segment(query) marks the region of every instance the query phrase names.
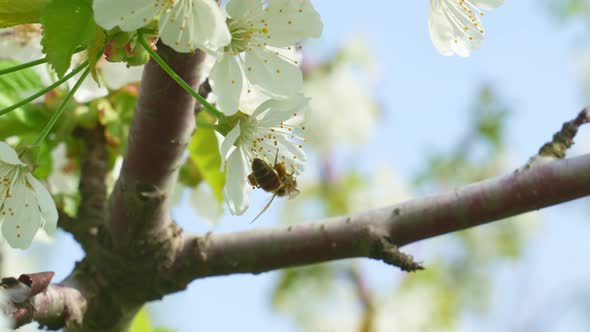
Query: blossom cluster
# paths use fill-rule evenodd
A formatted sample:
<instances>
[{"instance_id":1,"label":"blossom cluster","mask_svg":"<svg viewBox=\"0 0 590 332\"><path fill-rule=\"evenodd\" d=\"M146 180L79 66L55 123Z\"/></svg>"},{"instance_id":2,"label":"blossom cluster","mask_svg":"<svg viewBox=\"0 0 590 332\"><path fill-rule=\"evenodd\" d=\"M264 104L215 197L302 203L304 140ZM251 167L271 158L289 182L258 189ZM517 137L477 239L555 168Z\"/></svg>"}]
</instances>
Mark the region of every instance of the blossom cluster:
<instances>
[{"instance_id":1,"label":"blossom cluster","mask_svg":"<svg viewBox=\"0 0 590 332\"><path fill-rule=\"evenodd\" d=\"M232 214L242 214L249 206L249 194L252 189L248 179L253 159L259 158L272 165L275 158L285 165L286 171L295 176L302 172L305 155L302 149L301 125L300 120L308 105L308 99L303 94L303 79L300 67L299 43L308 38L316 38L321 35L323 24L320 16L309 0L230 0L224 8L220 8L214 0L126 0L95 0L93 6L96 23L106 29L118 28L123 31L133 31L148 25L156 25L162 42L179 52L190 52L199 49L216 58L208 76L217 107L225 116L237 118L225 135L219 151L228 170L224 192L225 200ZM252 113L243 106L242 100L263 99Z\"/></svg>"},{"instance_id":2,"label":"blossom cluster","mask_svg":"<svg viewBox=\"0 0 590 332\"><path fill-rule=\"evenodd\" d=\"M306 157L302 149L302 115L309 111L309 99L304 94L301 66L300 44L304 39L320 37L323 29L322 19L309 0L231 0L222 8L213 0L93 0L94 19L99 26L114 33L134 33L139 30L157 28L154 32L161 41L178 52L193 52L199 49L216 58L208 76L216 106L222 114L217 123L223 137L220 152L227 175L224 196L231 213L241 215L248 207L252 183L248 181L253 160L259 158L271 165L276 162L282 163L289 176L298 176L303 170ZM30 167L22 162L15 151L8 145L0 142L0 222L3 235L12 247L27 248L40 226L51 232L57 223L57 213L51 195L32 174ZM430 0L430 9L428 22L431 40L441 54L467 56L480 46L485 32L481 22L484 13L481 9L493 9L502 4L504 0ZM98 70L105 79L108 88L115 89L129 82L139 80L139 71L123 69L120 64L110 65L103 61L98 63ZM2 49L7 50L22 49L13 56L0 55L5 58L41 56L38 41L40 37L39 26L29 25L17 34L35 42L19 43ZM89 80L74 96L80 103L108 94L108 89ZM253 100L262 100L251 109L244 105ZM11 31L0 31L5 34L19 32L18 28ZM32 49L27 49L22 45L37 45ZM83 61L75 58L74 63Z\"/></svg>"}]
</instances>

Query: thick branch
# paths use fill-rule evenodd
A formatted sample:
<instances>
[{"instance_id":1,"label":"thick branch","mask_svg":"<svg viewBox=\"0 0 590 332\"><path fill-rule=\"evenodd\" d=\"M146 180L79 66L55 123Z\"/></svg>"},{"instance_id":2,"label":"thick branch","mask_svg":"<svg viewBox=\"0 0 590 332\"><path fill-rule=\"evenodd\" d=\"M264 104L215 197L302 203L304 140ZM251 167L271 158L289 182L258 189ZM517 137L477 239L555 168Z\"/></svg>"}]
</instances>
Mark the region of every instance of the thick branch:
<instances>
[{"instance_id":1,"label":"thick branch","mask_svg":"<svg viewBox=\"0 0 590 332\"><path fill-rule=\"evenodd\" d=\"M130 246L136 240L149 237L150 232L158 232L170 222L168 199L174 185L184 152L195 128L194 107L195 100L163 71L155 61L149 61L145 67L135 113L130 130L128 145L120 175L111 199L110 227L115 247L120 249ZM179 75L190 85L196 87L199 81L199 65L204 59L204 55L200 50L193 54L179 54L160 43L158 53L173 69Z\"/></svg>"},{"instance_id":2,"label":"thick branch","mask_svg":"<svg viewBox=\"0 0 590 332\"><path fill-rule=\"evenodd\" d=\"M472 227L590 195L590 154L580 157L548 162L523 171L517 171L504 176L472 184L452 192L411 200L397 205L295 226L284 226L233 233L186 236L182 251L178 255L175 276L178 287L200 277L238 273L258 273L291 266L311 264L352 257L366 257L380 259L392 264L389 258L393 245L401 246L424 239Z\"/></svg>"}]
</instances>

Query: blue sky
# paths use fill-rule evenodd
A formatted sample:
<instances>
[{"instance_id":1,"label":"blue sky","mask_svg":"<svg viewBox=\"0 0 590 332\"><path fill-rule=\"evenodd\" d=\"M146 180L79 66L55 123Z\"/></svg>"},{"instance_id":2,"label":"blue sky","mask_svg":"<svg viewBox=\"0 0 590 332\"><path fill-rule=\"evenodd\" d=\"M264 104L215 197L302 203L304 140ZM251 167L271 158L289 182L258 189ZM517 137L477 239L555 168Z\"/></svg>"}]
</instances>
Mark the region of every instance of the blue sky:
<instances>
[{"instance_id":1,"label":"blue sky","mask_svg":"<svg viewBox=\"0 0 590 332\"><path fill-rule=\"evenodd\" d=\"M469 58L445 57L439 55L430 42L427 26L428 0L403 2L379 0L370 2L344 1L312 0L323 18L325 29L321 41L309 44L311 50L330 51L353 36L361 34L366 39L378 62L381 80L376 93L384 108L384 114L370 146L363 153L363 169L386 161L407 179L423 166L428 152L448 148L463 135L465 123L481 82L490 83L514 111L510 118L508 132L509 147L515 166L526 161L560 126L586 104L574 60L575 46L584 36L580 27L561 24L549 15L546 7L533 0L508 1L501 7L486 14L483 21L487 32L484 45ZM296 331L297 327L289 320L272 312L269 299L276 273L267 273L256 276L246 275L210 278L193 282L185 292L165 297L163 301L150 305L156 324L184 331ZM548 267L545 258L563 254L563 241L575 234L571 250L578 254L578 263L587 260L583 255L589 248L581 234L590 234L587 225L560 220L565 214L575 221L585 211L577 205L569 204L541 212L542 230L526 250L524 268L546 274ZM40 262L43 267L57 271L56 279L61 279L71 271L73 261L81 256L81 252L68 241L59 245L58 254ZM269 226L273 223L272 216L280 209L278 203L254 225L248 224L249 218L226 217L216 232ZM174 210L174 216L187 231L209 231L185 205ZM378 263L366 263L369 279L379 283L390 279L387 275L401 273ZM567 279L567 271L564 276L548 275L541 285L551 285ZM499 308L493 317L510 317ZM514 281L517 275L508 273L504 278ZM509 295L499 294L500 298L510 299ZM589 135L583 134L580 139L588 140ZM590 276L587 270L579 275Z\"/></svg>"}]
</instances>

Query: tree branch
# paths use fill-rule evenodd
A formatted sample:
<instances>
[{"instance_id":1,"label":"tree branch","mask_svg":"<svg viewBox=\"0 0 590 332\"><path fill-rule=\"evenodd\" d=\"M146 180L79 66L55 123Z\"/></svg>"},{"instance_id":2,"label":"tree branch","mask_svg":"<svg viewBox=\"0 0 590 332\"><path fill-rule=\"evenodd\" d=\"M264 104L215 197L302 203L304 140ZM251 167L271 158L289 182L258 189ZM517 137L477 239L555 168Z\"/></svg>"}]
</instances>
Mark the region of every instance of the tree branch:
<instances>
[{"instance_id":1,"label":"tree branch","mask_svg":"<svg viewBox=\"0 0 590 332\"><path fill-rule=\"evenodd\" d=\"M194 106L195 100L163 71L155 61L149 61L145 66L135 114L131 125L127 148L120 176L111 197L110 224L114 247L120 249L131 246L140 238L151 238L170 223L168 199L177 178L177 174L182 162L183 155L195 129ZM203 52L197 50L194 54L176 53L168 47L159 42L158 53L174 71L190 85L196 87L200 79L198 67L206 57Z\"/></svg>"},{"instance_id":2,"label":"tree branch","mask_svg":"<svg viewBox=\"0 0 590 332\"><path fill-rule=\"evenodd\" d=\"M42 327L53 329L65 327L66 331L73 330L79 330L82 324L84 314L86 310L86 300L78 290L61 285L49 283L54 275L51 271L31 274L22 274L18 279L10 277L2 279L0 284L3 298L0 305L3 313L12 318L14 326L19 327L36 320Z\"/></svg>"},{"instance_id":3,"label":"tree branch","mask_svg":"<svg viewBox=\"0 0 590 332\"><path fill-rule=\"evenodd\" d=\"M241 232L185 236L182 249L177 257L175 279L178 286L182 287L195 278L236 273L258 273L286 267L318 263L344 258L363 257L378 259L390 264L399 265L389 257L393 248L440 235L461 230L590 195L590 154L575 158L551 161L525 170L520 170L504 176L468 185L452 192L412 200L385 208L375 209L346 216L330 218L300 225L269 228Z\"/></svg>"},{"instance_id":4,"label":"tree branch","mask_svg":"<svg viewBox=\"0 0 590 332\"><path fill-rule=\"evenodd\" d=\"M107 198L107 192L105 180L109 170L108 163L107 144L104 135L104 127L100 125L93 129L84 129L79 127L75 131L75 135L84 140L84 147L81 153L80 159L81 169L79 187L81 197L77 218L70 217L62 211L59 211L59 226L72 234L86 252L92 249L96 244L96 237L98 233L98 227L104 224L106 216Z\"/></svg>"},{"instance_id":5,"label":"tree branch","mask_svg":"<svg viewBox=\"0 0 590 332\"><path fill-rule=\"evenodd\" d=\"M36 321L43 327L50 329L57 329L65 327L67 331L72 330L77 331L82 326L83 318L86 308L86 301L79 291L75 289L56 284L52 284L43 292L31 298L30 302L24 302L15 306L16 310L13 315L17 327Z\"/></svg>"}]
</instances>

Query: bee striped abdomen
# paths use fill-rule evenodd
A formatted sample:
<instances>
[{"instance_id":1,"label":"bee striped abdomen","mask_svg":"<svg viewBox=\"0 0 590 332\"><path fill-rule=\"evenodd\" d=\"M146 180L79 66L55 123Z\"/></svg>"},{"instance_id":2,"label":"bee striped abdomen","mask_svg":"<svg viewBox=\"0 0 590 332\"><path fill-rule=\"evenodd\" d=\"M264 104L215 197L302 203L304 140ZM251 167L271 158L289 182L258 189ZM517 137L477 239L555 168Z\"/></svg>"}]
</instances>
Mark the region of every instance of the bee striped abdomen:
<instances>
[{"instance_id":1,"label":"bee striped abdomen","mask_svg":"<svg viewBox=\"0 0 590 332\"><path fill-rule=\"evenodd\" d=\"M280 188L281 182L278 174L269 164L259 158L255 158L252 163L252 173L259 187L268 192L273 192Z\"/></svg>"}]
</instances>

